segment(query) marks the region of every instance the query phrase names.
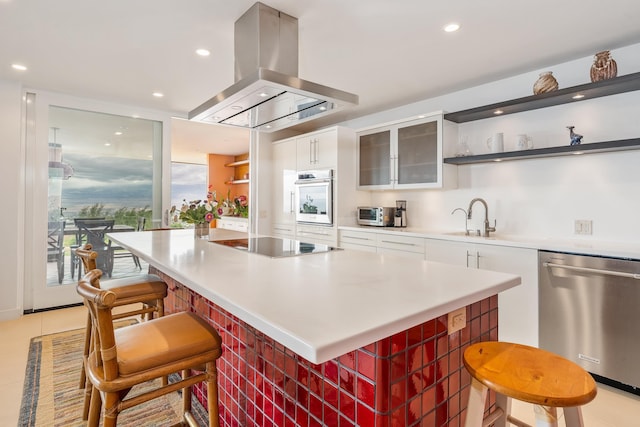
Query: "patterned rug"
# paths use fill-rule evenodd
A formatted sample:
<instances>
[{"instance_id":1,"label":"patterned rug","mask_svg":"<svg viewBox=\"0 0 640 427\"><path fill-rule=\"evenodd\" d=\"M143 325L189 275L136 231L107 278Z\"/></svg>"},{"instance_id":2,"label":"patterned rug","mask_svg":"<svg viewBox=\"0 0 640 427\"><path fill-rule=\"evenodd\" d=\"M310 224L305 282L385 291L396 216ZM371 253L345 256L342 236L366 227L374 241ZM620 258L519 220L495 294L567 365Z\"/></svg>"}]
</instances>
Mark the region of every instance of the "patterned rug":
<instances>
[{"instance_id":1,"label":"patterned rug","mask_svg":"<svg viewBox=\"0 0 640 427\"><path fill-rule=\"evenodd\" d=\"M86 422L82 422L82 412L84 393L78 386L84 341L84 329L36 337L31 340L25 378L20 415L18 426L35 426L52 427L85 426ZM181 395L176 392L150 401L122 412L118 419L118 426L169 426L181 422ZM193 415L201 426L208 426L208 417L205 409L197 400L193 399ZM137 394L152 386L153 382L137 386L130 392L130 396Z\"/></svg>"}]
</instances>

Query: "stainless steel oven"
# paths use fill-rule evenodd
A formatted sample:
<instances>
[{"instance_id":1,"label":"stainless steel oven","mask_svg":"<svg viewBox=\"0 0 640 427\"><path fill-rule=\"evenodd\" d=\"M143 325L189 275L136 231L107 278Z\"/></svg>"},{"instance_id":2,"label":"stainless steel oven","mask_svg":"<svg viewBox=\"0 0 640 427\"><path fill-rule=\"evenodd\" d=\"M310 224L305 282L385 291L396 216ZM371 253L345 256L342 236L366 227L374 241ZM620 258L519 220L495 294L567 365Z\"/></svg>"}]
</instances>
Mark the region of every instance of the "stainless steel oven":
<instances>
[{"instance_id":1,"label":"stainless steel oven","mask_svg":"<svg viewBox=\"0 0 640 427\"><path fill-rule=\"evenodd\" d=\"M333 170L329 169L322 170L302 171L298 172L298 178L295 183L296 193L296 222L301 223L328 225L333 225Z\"/></svg>"}]
</instances>

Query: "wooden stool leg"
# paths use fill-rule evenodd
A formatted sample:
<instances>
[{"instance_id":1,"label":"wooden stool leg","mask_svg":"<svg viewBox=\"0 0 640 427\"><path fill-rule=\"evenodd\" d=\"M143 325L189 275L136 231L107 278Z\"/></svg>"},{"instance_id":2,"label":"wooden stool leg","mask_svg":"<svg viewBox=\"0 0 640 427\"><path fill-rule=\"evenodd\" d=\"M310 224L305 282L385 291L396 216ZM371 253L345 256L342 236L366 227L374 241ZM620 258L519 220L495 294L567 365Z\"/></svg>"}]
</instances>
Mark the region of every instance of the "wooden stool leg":
<instances>
[{"instance_id":1,"label":"wooden stool leg","mask_svg":"<svg viewBox=\"0 0 640 427\"><path fill-rule=\"evenodd\" d=\"M474 378L472 378L470 388L469 399L466 414L465 427L482 427L484 415L485 403L488 388Z\"/></svg>"},{"instance_id":2,"label":"wooden stool leg","mask_svg":"<svg viewBox=\"0 0 640 427\"><path fill-rule=\"evenodd\" d=\"M536 427L558 427L558 421L557 410L555 407L551 407L538 405L534 405L535 418L536 422Z\"/></svg>"},{"instance_id":3,"label":"wooden stool leg","mask_svg":"<svg viewBox=\"0 0 640 427\"><path fill-rule=\"evenodd\" d=\"M508 422L508 418L511 413L511 409L512 399L506 395L496 392L496 405L498 410L501 410L504 415L494 420L493 427L509 427L510 423Z\"/></svg>"},{"instance_id":4,"label":"wooden stool leg","mask_svg":"<svg viewBox=\"0 0 640 427\"><path fill-rule=\"evenodd\" d=\"M86 376L84 364L84 359L88 356L90 348L92 327L91 318L90 314L88 312L87 317L87 321L86 325L84 346L83 355L83 360L80 379L79 388L81 389L85 387L86 380Z\"/></svg>"},{"instance_id":5,"label":"wooden stool leg","mask_svg":"<svg viewBox=\"0 0 640 427\"><path fill-rule=\"evenodd\" d=\"M219 412L218 393L217 370L216 362L210 362L206 363L207 377L206 383L207 385L207 398L209 417L209 427L219 427Z\"/></svg>"},{"instance_id":6,"label":"wooden stool leg","mask_svg":"<svg viewBox=\"0 0 640 427\"><path fill-rule=\"evenodd\" d=\"M101 403L101 397L98 389L92 386L92 390L90 402L90 408L87 426L90 427L98 427L100 418L101 408L102 404Z\"/></svg>"},{"instance_id":7,"label":"wooden stool leg","mask_svg":"<svg viewBox=\"0 0 640 427\"><path fill-rule=\"evenodd\" d=\"M580 407L564 407L563 410L565 419L566 427L584 427L584 423Z\"/></svg>"}]
</instances>

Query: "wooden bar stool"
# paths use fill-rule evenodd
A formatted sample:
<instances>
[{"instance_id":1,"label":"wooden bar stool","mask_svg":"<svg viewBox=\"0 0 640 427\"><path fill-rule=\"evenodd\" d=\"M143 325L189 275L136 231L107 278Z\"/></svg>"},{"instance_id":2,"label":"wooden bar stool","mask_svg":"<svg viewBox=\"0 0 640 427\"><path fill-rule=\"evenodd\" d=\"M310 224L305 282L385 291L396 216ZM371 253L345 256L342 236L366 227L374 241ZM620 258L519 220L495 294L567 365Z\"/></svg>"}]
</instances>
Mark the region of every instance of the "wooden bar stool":
<instances>
[{"instance_id":1,"label":"wooden bar stool","mask_svg":"<svg viewBox=\"0 0 640 427\"><path fill-rule=\"evenodd\" d=\"M133 277L109 280L101 284L103 289L111 291L115 296L114 307L140 303L139 308L112 315L113 320L134 316L141 315L142 320L148 320L154 317L164 317L164 299L167 295L167 285L158 275L146 274L141 274ZM87 272L96 269L98 253L93 251L91 244L85 244L83 247L76 249L76 256L80 258ZM92 337L91 317L89 312L87 319L84 348L84 358L89 354ZM86 382L85 368L83 363L80 379L79 389L85 388ZM83 419L87 420L89 409L88 404L89 398L85 396L85 406L83 412ZM166 384L166 377L162 383ZM91 390L86 390L87 395Z\"/></svg>"},{"instance_id":2,"label":"wooden bar stool","mask_svg":"<svg viewBox=\"0 0 640 427\"><path fill-rule=\"evenodd\" d=\"M589 373L574 363L553 353L529 346L503 342L488 341L474 344L465 350L463 360L466 368L472 377L465 427L478 427L492 425L499 427L505 427L509 423L519 426L529 426L510 415L511 398L535 404L536 427L557 426L557 407L563 408L566 427L582 427L583 423L580 406L594 400L597 391L595 382ZM484 418L486 394L488 390L495 390L497 411Z\"/></svg>"},{"instance_id":3,"label":"wooden bar stool","mask_svg":"<svg viewBox=\"0 0 640 427\"><path fill-rule=\"evenodd\" d=\"M219 427L219 416L216 361L222 355L221 338L215 329L200 317L190 312L177 313L130 326L114 330L112 312L117 298L114 292L100 288L99 280L102 274L99 269L89 271L78 283L77 289L90 313L94 334L90 353L85 359L85 367L89 381L87 387L91 392L88 427L98 427L101 413L104 406L103 427L114 427L121 412L132 407L175 391L182 390L183 404L183 422L191 426L197 425L191 411L191 386L201 382L206 382L208 401L209 427ZM182 372L182 379L174 383L156 386L129 398L128 392L136 385L166 376L175 372Z\"/></svg>"}]
</instances>

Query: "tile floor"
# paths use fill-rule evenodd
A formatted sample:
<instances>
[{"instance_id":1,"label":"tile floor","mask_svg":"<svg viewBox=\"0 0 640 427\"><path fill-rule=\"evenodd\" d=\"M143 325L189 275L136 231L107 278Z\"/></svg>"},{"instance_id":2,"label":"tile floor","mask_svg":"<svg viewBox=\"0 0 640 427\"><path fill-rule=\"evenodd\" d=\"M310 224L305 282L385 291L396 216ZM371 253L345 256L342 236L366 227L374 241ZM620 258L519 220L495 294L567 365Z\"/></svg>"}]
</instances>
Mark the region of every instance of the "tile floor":
<instances>
[{"instance_id":1,"label":"tile floor","mask_svg":"<svg viewBox=\"0 0 640 427\"><path fill-rule=\"evenodd\" d=\"M10 426L17 425L29 344L31 337L84 327L86 319L86 312L83 306L36 313L23 316L16 320L0 322L0 342L2 346L0 353L0 426ZM640 397L629 394L600 384L596 400L582 408L586 427L631 427L640 425ZM527 405L514 401L514 415L526 422L534 423L533 410Z\"/></svg>"}]
</instances>

